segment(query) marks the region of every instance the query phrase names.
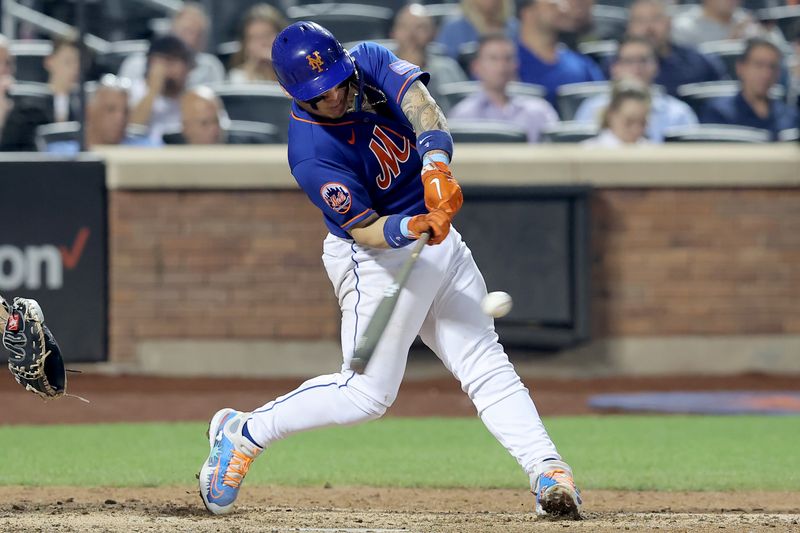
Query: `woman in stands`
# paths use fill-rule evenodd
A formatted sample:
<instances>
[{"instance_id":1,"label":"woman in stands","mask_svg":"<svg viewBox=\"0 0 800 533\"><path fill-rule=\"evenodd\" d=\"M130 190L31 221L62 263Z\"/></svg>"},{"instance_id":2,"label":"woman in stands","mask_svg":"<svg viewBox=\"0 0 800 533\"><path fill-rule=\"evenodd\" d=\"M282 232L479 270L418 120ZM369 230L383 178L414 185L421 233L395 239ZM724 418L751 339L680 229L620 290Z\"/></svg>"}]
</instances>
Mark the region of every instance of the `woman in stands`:
<instances>
[{"instance_id":1,"label":"woman in stands","mask_svg":"<svg viewBox=\"0 0 800 533\"><path fill-rule=\"evenodd\" d=\"M232 57L228 76L229 82L238 83L269 81L277 81L272 65L271 50L276 35L287 26L287 22L279 11L271 5L265 4L257 4L248 11L243 20L239 40L241 49Z\"/></svg>"},{"instance_id":2,"label":"woman in stands","mask_svg":"<svg viewBox=\"0 0 800 533\"><path fill-rule=\"evenodd\" d=\"M650 92L646 86L636 80L626 79L614 83L610 101L601 118L601 130L597 137L586 140L582 144L593 147L612 147L629 146L650 144L645 135L650 107Z\"/></svg>"}]
</instances>

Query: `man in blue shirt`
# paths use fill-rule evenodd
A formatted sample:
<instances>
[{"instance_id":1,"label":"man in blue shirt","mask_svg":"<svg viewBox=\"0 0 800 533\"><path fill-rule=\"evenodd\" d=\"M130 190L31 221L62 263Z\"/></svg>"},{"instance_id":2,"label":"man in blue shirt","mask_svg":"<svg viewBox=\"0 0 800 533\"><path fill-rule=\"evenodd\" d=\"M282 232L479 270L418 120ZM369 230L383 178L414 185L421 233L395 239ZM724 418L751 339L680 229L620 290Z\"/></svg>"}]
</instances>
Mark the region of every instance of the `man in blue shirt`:
<instances>
[{"instance_id":1,"label":"man in blue shirt","mask_svg":"<svg viewBox=\"0 0 800 533\"><path fill-rule=\"evenodd\" d=\"M736 68L741 87L739 93L733 96L718 98L708 103L701 116L701 122L705 123L738 125L769 130L773 140L777 140L779 131L798 127L798 114L796 109L787 105L782 101L769 98L770 88L779 80L781 67L782 55L779 49L770 41L760 38L755 38L747 41L745 50L737 62Z\"/></svg>"},{"instance_id":2,"label":"man in blue shirt","mask_svg":"<svg viewBox=\"0 0 800 533\"><path fill-rule=\"evenodd\" d=\"M557 88L565 84L605 80L605 78L597 64L589 58L570 49L558 41L559 29L558 18L564 15L559 1L551 0L523 0L519 5L518 12L520 23L520 29L518 45L518 57L520 66L519 79L523 82L542 85L547 89L546 98L557 109Z\"/></svg>"},{"instance_id":3,"label":"man in blue shirt","mask_svg":"<svg viewBox=\"0 0 800 533\"><path fill-rule=\"evenodd\" d=\"M691 48L675 45L671 39L671 19L662 0L637 0L631 5L627 29L628 35L645 38L652 43L658 56L659 71L654 83L663 86L670 95L677 96L677 89L681 84L716 81L727 79L724 67L720 61L702 54Z\"/></svg>"}]
</instances>

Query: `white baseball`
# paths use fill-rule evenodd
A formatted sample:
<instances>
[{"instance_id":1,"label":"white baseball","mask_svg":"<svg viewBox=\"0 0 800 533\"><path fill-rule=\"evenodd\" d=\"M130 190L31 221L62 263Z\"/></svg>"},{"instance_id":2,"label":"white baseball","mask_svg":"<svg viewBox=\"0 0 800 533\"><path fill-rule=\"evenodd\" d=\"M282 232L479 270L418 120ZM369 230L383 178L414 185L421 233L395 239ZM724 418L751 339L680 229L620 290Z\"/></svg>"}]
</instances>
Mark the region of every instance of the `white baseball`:
<instances>
[{"instance_id":1,"label":"white baseball","mask_svg":"<svg viewBox=\"0 0 800 533\"><path fill-rule=\"evenodd\" d=\"M503 317L509 313L512 308L513 302L511 297L508 293L501 291L489 292L483 299L481 303L481 308L484 313L495 318Z\"/></svg>"}]
</instances>

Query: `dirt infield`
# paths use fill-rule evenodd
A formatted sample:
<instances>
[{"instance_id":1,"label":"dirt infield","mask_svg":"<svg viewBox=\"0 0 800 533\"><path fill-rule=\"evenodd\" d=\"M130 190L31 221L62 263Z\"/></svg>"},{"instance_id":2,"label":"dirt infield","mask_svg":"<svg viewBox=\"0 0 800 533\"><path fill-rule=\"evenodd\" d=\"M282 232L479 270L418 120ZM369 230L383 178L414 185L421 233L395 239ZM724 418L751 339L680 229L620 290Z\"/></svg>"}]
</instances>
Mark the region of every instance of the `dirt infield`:
<instances>
[{"instance_id":1,"label":"dirt infield","mask_svg":"<svg viewBox=\"0 0 800 533\"><path fill-rule=\"evenodd\" d=\"M70 391L92 401L87 405L71 397L47 403L21 389L7 373L0 377L0 404L15 406L0 412L0 424L27 424L207 420L219 408L229 406L244 410L251 410L297 387L302 380L282 379L178 379L135 376L105 376L89 374L70 376ZM606 392L698 390L800 390L800 380L795 376L744 375L729 377L686 376L650 378L614 378L571 380L524 378L542 416L598 413L587 406L589 395ZM388 416L475 416L475 408L454 379L403 382L397 401L388 411Z\"/></svg>"},{"instance_id":2,"label":"dirt infield","mask_svg":"<svg viewBox=\"0 0 800 533\"><path fill-rule=\"evenodd\" d=\"M585 492L585 518L580 521L538 520L532 512L532 497L523 491L450 489L446 490L417 489L249 487L242 491L241 503L233 514L222 517L209 516L192 488L100 489L5 487L0 490L0 531L50 531L71 532L96 531L181 532L254 531L431 532L451 533L557 531L601 532L610 531L648 531L652 530L706 532L715 531L800 531L800 495L793 493L681 493L592 491Z\"/></svg>"}]
</instances>

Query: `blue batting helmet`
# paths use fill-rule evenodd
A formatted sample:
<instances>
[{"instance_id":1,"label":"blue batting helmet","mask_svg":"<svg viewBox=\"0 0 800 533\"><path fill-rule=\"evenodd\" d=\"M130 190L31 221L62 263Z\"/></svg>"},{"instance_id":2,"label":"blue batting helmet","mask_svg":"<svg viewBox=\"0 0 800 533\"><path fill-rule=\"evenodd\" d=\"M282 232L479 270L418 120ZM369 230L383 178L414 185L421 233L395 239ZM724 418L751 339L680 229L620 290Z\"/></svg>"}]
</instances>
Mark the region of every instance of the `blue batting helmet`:
<instances>
[{"instance_id":1,"label":"blue batting helmet","mask_svg":"<svg viewBox=\"0 0 800 533\"><path fill-rule=\"evenodd\" d=\"M283 87L294 99L307 101L319 96L348 79L355 72L355 64L349 54L329 31L314 22L300 21L289 26L280 32L273 43L272 52L273 66L279 81Z\"/></svg>"}]
</instances>

